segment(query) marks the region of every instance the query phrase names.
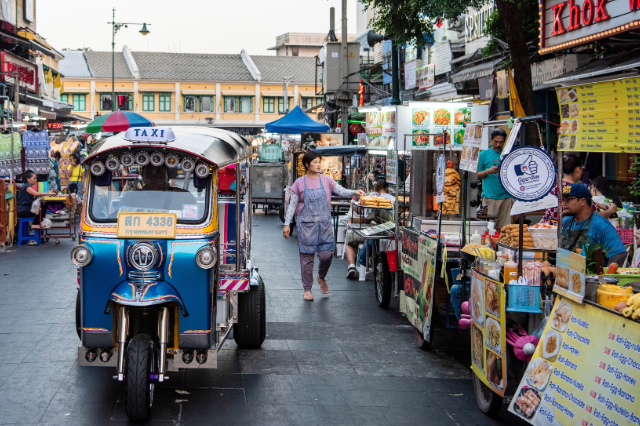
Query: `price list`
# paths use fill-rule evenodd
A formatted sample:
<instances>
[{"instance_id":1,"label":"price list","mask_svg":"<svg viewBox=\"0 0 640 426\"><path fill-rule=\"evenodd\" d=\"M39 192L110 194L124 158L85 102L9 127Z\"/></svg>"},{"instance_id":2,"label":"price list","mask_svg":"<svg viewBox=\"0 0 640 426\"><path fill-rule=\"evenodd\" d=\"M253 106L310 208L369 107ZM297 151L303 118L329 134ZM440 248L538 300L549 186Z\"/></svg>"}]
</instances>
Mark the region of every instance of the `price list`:
<instances>
[{"instance_id":1,"label":"price list","mask_svg":"<svg viewBox=\"0 0 640 426\"><path fill-rule=\"evenodd\" d=\"M610 152L640 152L640 78L627 78L622 79L557 89L557 95L560 107L561 124L558 131L559 137L558 146L559 150L568 150Z\"/></svg>"},{"instance_id":2,"label":"price list","mask_svg":"<svg viewBox=\"0 0 640 426\"><path fill-rule=\"evenodd\" d=\"M640 324L591 305L584 305L559 297L555 305L539 343L509 408L510 411L532 424L541 425L640 425Z\"/></svg>"}]
</instances>

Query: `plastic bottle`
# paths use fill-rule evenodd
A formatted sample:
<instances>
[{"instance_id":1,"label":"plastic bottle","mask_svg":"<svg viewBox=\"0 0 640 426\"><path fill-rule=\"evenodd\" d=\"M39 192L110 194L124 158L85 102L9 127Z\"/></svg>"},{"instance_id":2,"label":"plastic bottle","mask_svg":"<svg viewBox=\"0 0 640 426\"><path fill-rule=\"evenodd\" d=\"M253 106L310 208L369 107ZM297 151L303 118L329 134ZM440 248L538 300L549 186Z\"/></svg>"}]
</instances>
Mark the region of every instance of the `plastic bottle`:
<instances>
[{"instance_id":1,"label":"plastic bottle","mask_svg":"<svg viewBox=\"0 0 640 426\"><path fill-rule=\"evenodd\" d=\"M512 280L518 281L518 267L517 263L513 261L511 256L509 256L509 260L505 263L504 267L503 280L504 283L507 284Z\"/></svg>"},{"instance_id":2,"label":"plastic bottle","mask_svg":"<svg viewBox=\"0 0 640 426\"><path fill-rule=\"evenodd\" d=\"M475 231L471 238L472 243L477 244L481 244L481 235L477 233L479 232L476 229Z\"/></svg>"},{"instance_id":3,"label":"plastic bottle","mask_svg":"<svg viewBox=\"0 0 640 426\"><path fill-rule=\"evenodd\" d=\"M498 232L497 231L489 238L491 238L491 242L493 247L495 247L497 243L498 242L500 237Z\"/></svg>"}]
</instances>

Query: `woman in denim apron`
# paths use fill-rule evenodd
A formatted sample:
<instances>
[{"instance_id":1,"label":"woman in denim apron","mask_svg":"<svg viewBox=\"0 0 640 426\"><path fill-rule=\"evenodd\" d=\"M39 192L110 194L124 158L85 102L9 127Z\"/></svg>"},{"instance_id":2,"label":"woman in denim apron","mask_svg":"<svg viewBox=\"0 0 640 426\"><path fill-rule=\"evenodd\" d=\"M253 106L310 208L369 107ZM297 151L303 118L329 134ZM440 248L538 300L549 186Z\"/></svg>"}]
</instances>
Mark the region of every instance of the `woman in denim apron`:
<instances>
[{"instance_id":1,"label":"woman in denim apron","mask_svg":"<svg viewBox=\"0 0 640 426\"><path fill-rule=\"evenodd\" d=\"M299 244L301 272L304 290L304 299L310 301L314 300L311 290L313 283L314 254L318 252L319 264L319 272L316 278L323 294L327 294L329 290L325 278L331 264L335 243L331 222L330 201L330 196L333 192L340 196L348 197L354 195L361 196L365 194L361 191L347 190L339 185L330 177L320 174L321 168L320 163L321 157L318 153L311 151L304 154L303 159L303 164L307 171L306 175L298 179L291 188L292 194L290 203L286 215L283 236L288 239L290 232L289 224L297 211L298 240Z\"/></svg>"}]
</instances>

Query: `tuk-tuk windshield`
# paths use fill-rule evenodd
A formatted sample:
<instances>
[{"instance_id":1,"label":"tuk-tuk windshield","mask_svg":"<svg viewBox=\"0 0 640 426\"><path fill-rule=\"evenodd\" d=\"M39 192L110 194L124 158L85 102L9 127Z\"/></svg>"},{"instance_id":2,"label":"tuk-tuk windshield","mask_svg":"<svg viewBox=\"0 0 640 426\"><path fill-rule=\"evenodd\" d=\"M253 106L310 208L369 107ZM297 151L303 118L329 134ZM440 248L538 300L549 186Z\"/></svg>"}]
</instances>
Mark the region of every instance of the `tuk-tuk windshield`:
<instances>
[{"instance_id":1,"label":"tuk-tuk windshield","mask_svg":"<svg viewBox=\"0 0 640 426\"><path fill-rule=\"evenodd\" d=\"M112 173L112 178L110 184L105 186L97 186L95 176L92 180L92 192L90 204L90 216L97 221L115 221L119 212L167 212L176 213L179 223L194 223L201 222L207 215L210 197L209 193L210 175L207 179L206 189L194 187L193 177L185 178L183 171L177 168L170 169L164 166L142 166L124 167L112 172L107 171L104 173Z\"/></svg>"}]
</instances>

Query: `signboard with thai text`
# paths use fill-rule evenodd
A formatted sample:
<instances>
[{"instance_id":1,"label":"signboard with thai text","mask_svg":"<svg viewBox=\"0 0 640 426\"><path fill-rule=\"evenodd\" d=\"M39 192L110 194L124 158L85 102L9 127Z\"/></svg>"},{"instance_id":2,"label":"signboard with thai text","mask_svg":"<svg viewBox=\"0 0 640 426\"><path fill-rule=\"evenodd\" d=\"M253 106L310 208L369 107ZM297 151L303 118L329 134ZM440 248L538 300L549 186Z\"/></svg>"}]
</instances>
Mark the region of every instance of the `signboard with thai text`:
<instances>
[{"instance_id":1,"label":"signboard with thai text","mask_svg":"<svg viewBox=\"0 0 640 426\"><path fill-rule=\"evenodd\" d=\"M0 71L3 73L1 78L3 82L14 84L14 80L16 73L19 77L20 85L26 88L29 92L37 93L38 89L38 71L36 65L24 59L3 50L0 54Z\"/></svg>"},{"instance_id":2,"label":"signboard with thai text","mask_svg":"<svg viewBox=\"0 0 640 426\"><path fill-rule=\"evenodd\" d=\"M640 0L541 0L540 5L541 10L540 31L540 54L545 54L562 49L566 49L607 37L614 36L624 32L640 28Z\"/></svg>"}]
</instances>

